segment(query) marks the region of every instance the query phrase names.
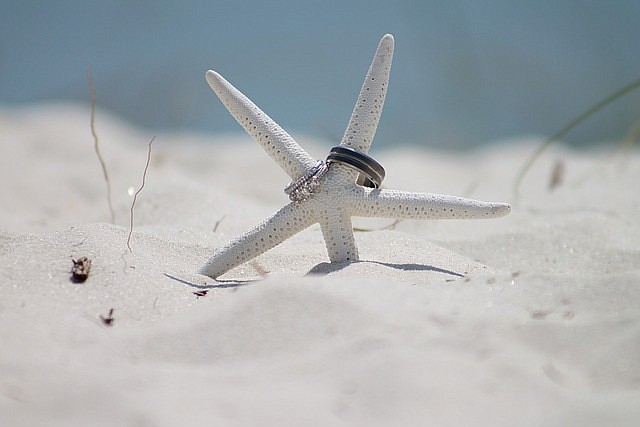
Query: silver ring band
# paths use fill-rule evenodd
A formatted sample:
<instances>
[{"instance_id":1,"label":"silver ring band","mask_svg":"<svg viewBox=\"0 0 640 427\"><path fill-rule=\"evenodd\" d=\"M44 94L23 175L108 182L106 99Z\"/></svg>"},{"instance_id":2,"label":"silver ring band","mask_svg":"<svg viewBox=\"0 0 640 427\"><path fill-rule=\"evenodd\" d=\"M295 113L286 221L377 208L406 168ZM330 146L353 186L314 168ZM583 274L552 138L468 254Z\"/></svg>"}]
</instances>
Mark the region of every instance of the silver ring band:
<instances>
[{"instance_id":1,"label":"silver ring band","mask_svg":"<svg viewBox=\"0 0 640 427\"><path fill-rule=\"evenodd\" d=\"M314 191L319 186L321 178L328 172L328 165L323 161L318 161L314 166L307 170L307 171L302 177L297 180L292 182L285 187L284 193L288 195L291 201L296 202L301 202L309 199Z\"/></svg>"},{"instance_id":2,"label":"silver ring band","mask_svg":"<svg viewBox=\"0 0 640 427\"><path fill-rule=\"evenodd\" d=\"M385 176L385 171L382 165L370 156L349 147L337 146L332 148L326 160L327 165L333 162L344 164L354 169L360 173L357 183L364 186L374 188L379 188Z\"/></svg>"}]
</instances>

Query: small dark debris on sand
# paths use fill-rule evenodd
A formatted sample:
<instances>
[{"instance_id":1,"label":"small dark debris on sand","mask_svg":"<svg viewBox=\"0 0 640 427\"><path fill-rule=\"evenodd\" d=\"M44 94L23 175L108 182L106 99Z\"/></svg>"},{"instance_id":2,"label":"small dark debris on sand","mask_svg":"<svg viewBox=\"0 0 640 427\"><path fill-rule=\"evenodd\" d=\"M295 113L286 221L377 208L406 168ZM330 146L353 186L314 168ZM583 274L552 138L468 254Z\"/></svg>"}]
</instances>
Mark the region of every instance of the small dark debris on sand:
<instances>
[{"instance_id":1,"label":"small dark debris on sand","mask_svg":"<svg viewBox=\"0 0 640 427\"><path fill-rule=\"evenodd\" d=\"M91 260L86 257L80 257L82 258L72 260L73 264L71 271L72 276L71 279L74 283L82 283L86 281L89 275L91 267Z\"/></svg>"}]
</instances>

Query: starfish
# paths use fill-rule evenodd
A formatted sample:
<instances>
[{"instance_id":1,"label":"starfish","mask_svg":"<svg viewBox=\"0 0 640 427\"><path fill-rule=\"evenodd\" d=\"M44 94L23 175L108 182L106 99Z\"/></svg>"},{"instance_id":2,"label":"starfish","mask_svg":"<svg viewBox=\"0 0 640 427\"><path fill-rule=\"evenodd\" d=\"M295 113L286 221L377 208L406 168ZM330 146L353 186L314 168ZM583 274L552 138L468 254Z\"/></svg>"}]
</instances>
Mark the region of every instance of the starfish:
<instances>
[{"instance_id":1,"label":"starfish","mask_svg":"<svg viewBox=\"0 0 640 427\"><path fill-rule=\"evenodd\" d=\"M217 251L198 272L215 279L231 269L254 258L315 223L319 223L325 242L329 258L332 263L359 260L351 220L352 216L410 219L468 219L500 217L510 213L510 204L478 201L454 196L364 187L356 183L358 171L342 163L331 163L308 198L289 203L263 222ZM207 82L234 118L264 149L295 182L319 164L309 155L294 139L244 95L215 71L209 70L206 74ZM367 153L374 137L387 91L394 46L393 35L387 34L380 41L362 87L340 146Z\"/></svg>"}]
</instances>

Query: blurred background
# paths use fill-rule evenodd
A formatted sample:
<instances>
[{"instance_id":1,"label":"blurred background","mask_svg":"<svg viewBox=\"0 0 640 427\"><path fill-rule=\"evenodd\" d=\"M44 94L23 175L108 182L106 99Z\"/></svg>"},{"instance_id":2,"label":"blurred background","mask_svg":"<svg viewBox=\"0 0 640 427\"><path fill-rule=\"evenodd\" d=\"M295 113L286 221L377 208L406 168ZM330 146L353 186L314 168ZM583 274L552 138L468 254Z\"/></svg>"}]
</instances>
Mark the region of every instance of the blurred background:
<instances>
[{"instance_id":1,"label":"blurred background","mask_svg":"<svg viewBox=\"0 0 640 427\"><path fill-rule=\"evenodd\" d=\"M7 107L54 101L90 102L86 67L91 66L98 105L154 133L172 131L242 132L205 83L204 74L207 69L216 69L291 133L340 140L379 38L387 32L395 35L396 47L389 93L376 140L377 147L400 143L459 149L511 137L527 135L549 136L599 100L640 77L640 0L554 0L523 1L503 0L403 0L305 1L282 0L206 1L200 0L164 1L60 1L0 0L0 104ZM597 141L620 140L640 117L640 92L629 94L576 129L566 138L571 144L586 145Z\"/></svg>"}]
</instances>

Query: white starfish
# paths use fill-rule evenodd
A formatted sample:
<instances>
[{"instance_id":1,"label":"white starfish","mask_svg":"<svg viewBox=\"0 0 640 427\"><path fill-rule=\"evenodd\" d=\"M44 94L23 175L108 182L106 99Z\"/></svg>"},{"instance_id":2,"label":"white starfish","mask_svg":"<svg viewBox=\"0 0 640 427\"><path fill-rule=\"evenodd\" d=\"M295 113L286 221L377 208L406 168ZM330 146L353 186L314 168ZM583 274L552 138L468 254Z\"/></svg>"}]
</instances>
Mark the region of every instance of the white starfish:
<instances>
[{"instance_id":1,"label":"white starfish","mask_svg":"<svg viewBox=\"0 0 640 427\"><path fill-rule=\"evenodd\" d=\"M238 237L216 252L201 269L198 273L214 278L272 248L292 236L315 223L319 223L323 234L330 262L358 261L358 253L352 227L351 216L415 219L484 218L504 216L510 212L510 205L505 203L490 203L446 195L366 188L356 184L358 171L339 163L332 163L319 186L308 200L289 203L269 218L246 233ZM208 83L232 115L295 182L318 162L301 148L292 137L239 91L215 71L210 70L205 74ZM348 126L340 145L367 153L374 137L385 99L393 54L394 38L388 34L381 39L359 95Z\"/></svg>"}]
</instances>

